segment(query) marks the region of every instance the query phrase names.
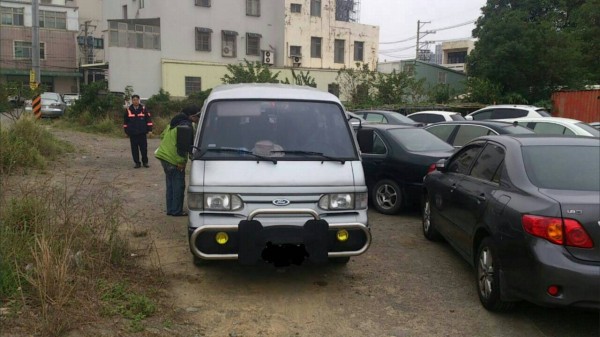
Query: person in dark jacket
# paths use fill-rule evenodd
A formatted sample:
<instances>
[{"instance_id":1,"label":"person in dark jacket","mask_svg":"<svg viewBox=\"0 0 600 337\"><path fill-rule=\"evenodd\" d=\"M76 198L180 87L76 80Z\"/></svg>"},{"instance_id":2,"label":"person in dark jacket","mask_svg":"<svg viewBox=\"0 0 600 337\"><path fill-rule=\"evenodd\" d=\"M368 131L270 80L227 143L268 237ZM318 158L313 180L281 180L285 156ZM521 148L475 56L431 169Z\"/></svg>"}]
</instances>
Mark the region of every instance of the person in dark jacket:
<instances>
[{"instance_id":1,"label":"person in dark jacket","mask_svg":"<svg viewBox=\"0 0 600 337\"><path fill-rule=\"evenodd\" d=\"M183 207L185 187L185 169L188 157L193 144L193 138L194 132L193 123L198 123L200 108L195 105L191 105L184 108L182 112L173 117L169 125L161 135L161 141L159 146L155 152L155 157L160 160L162 166L166 177L166 201L167 215L174 216L185 216L188 214L183 211Z\"/></svg>"},{"instance_id":2,"label":"person in dark jacket","mask_svg":"<svg viewBox=\"0 0 600 337\"><path fill-rule=\"evenodd\" d=\"M149 168L147 152L147 134L152 132L153 122L152 124L151 114L147 111L146 107L141 104L139 95L132 95L132 104L125 110L123 128L130 140L132 157L135 164L134 168L140 168L142 163L144 167ZM141 155L141 163L140 160L140 153Z\"/></svg>"}]
</instances>

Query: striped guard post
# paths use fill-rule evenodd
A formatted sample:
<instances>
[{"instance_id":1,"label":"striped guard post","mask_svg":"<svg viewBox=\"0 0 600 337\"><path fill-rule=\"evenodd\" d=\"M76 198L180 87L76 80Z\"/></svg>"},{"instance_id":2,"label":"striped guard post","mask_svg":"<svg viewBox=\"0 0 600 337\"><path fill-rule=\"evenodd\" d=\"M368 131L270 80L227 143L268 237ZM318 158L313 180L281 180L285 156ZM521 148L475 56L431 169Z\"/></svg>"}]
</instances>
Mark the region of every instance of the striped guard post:
<instances>
[{"instance_id":1,"label":"striped guard post","mask_svg":"<svg viewBox=\"0 0 600 337\"><path fill-rule=\"evenodd\" d=\"M41 97L39 94L35 96L34 97L32 101L32 110L36 119L40 119L41 117Z\"/></svg>"}]
</instances>

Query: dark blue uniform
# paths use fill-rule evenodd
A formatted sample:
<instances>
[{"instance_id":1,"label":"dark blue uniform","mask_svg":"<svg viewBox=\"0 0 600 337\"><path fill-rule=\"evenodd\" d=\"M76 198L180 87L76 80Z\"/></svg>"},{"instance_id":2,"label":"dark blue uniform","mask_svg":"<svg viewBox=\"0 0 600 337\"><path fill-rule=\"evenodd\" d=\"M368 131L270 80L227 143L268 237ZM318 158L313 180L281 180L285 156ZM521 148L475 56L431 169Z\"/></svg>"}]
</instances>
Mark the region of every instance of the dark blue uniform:
<instances>
[{"instance_id":1,"label":"dark blue uniform","mask_svg":"<svg viewBox=\"0 0 600 337\"><path fill-rule=\"evenodd\" d=\"M132 156L133 160L136 164L136 168L141 166L140 163L140 152L142 161L145 167L148 167L147 144L147 133L151 132L153 125L150 114L143 105L139 104L136 108L133 104L129 106L124 115L124 121L123 126L125 133L129 136L130 140Z\"/></svg>"}]
</instances>

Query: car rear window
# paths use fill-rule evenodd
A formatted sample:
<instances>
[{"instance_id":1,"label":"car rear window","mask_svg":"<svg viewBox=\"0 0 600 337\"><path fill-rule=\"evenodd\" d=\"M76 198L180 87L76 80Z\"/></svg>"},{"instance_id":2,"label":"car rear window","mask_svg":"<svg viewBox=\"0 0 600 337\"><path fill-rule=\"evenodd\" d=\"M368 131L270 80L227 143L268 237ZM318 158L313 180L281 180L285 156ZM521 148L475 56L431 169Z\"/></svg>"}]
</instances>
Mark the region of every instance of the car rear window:
<instances>
[{"instance_id":1,"label":"car rear window","mask_svg":"<svg viewBox=\"0 0 600 337\"><path fill-rule=\"evenodd\" d=\"M506 133L515 134L530 134L534 133L532 130L526 127L519 125L509 124L505 126L502 127L508 132Z\"/></svg>"},{"instance_id":2,"label":"car rear window","mask_svg":"<svg viewBox=\"0 0 600 337\"><path fill-rule=\"evenodd\" d=\"M391 129L388 131L397 142L408 151L413 152L445 151L453 151L454 148L431 133L423 129L403 128Z\"/></svg>"},{"instance_id":3,"label":"car rear window","mask_svg":"<svg viewBox=\"0 0 600 337\"><path fill-rule=\"evenodd\" d=\"M536 186L540 188L563 190L596 191L600 190L600 148L597 146L528 146L523 148L523 158L527 174L531 182Z\"/></svg>"},{"instance_id":4,"label":"car rear window","mask_svg":"<svg viewBox=\"0 0 600 337\"><path fill-rule=\"evenodd\" d=\"M584 123L576 123L575 125L591 134L594 137L600 137L600 130L597 129L588 124Z\"/></svg>"},{"instance_id":5,"label":"car rear window","mask_svg":"<svg viewBox=\"0 0 600 337\"><path fill-rule=\"evenodd\" d=\"M551 114L546 111L547 110L541 109L537 109L536 111L540 116L547 117L551 117Z\"/></svg>"}]
</instances>

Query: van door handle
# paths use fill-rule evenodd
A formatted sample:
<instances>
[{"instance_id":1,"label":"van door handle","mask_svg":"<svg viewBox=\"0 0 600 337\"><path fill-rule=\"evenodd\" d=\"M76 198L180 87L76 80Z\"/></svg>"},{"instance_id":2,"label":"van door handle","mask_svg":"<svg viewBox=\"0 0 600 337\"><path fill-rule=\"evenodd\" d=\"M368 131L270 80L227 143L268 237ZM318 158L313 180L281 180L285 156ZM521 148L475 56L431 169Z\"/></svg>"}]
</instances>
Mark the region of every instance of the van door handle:
<instances>
[{"instance_id":1,"label":"van door handle","mask_svg":"<svg viewBox=\"0 0 600 337\"><path fill-rule=\"evenodd\" d=\"M451 193L454 192L455 188L456 190L457 184L455 183L453 183L450 188L450 191Z\"/></svg>"},{"instance_id":2,"label":"van door handle","mask_svg":"<svg viewBox=\"0 0 600 337\"><path fill-rule=\"evenodd\" d=\"M477 197L478 203L483 202L486 200L486 197L484 193L480 193Z\"/></svg>"}]
</instances>

